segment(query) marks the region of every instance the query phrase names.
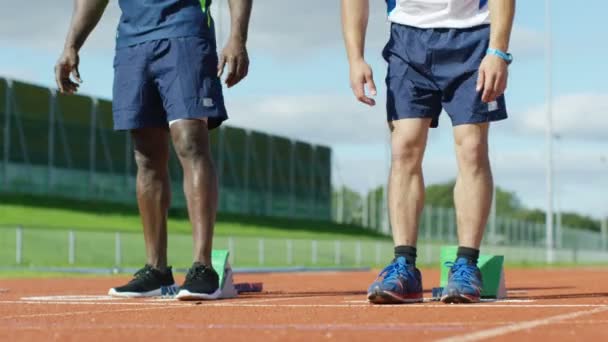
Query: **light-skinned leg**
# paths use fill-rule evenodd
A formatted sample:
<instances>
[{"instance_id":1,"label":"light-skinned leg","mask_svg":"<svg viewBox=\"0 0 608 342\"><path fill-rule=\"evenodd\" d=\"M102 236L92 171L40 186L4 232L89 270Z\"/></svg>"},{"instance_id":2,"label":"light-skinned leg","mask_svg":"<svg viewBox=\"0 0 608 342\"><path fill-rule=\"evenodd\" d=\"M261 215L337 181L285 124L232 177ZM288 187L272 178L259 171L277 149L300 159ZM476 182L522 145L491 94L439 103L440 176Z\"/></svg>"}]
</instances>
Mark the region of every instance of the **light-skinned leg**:
<instances>
[{"instance_id":1,"label":"light-skinned leg","mask_svg":"<svg viewBox=\"0 0 608 342\"><path fill-rule=\"evenodd\" d=\"M489 123L467 124L454 127L454 135L456 155L458 164L458 174L454 191L454 201L456 210L459 246L479 249L483 236L488 218L491 205L493 189L493 181L489 157L488 139Z\"/></svg>"},{"instance_id":2,"label":"light-skinned leg","mask_svg":"<svg viewBox=\"0 0 608 342\"><path fill-rule=\"evenodd\" d=\"M392 121L389 125L391 130L391 165L388 188L388 199L390 219L395 246L416 246L418 233L418 226L424 203L424 180L422 172L422 162L426 146L431 119L417 118L415 119L404 119Z\"/></svg>"}]
</instances>

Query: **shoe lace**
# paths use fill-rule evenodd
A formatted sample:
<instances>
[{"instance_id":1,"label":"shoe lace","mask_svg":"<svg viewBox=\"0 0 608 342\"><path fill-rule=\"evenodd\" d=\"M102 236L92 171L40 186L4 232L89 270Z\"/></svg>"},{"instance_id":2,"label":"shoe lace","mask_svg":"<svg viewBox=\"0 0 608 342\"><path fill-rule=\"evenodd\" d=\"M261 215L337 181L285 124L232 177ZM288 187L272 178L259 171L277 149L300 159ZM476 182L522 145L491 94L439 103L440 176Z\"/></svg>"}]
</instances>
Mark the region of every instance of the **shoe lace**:
<instances>
[{"instance_id":1,"label":"shoe lace","mask_svg":"<svg viewBox=\"0 0 608 342\"><path fill-rule=\"evenodd\" d=\"M408 266L407 261L402 261L397 260L387 266L379 273L378 277L384 277L384 279L392 279L396 278L400 276L406 279L415 277L412 270Z\"/></svg>"},{"instance_id":2,"label":"shoe lace","mask_svg":"<svg viewBox=\"0 0 608 342\"><path fill-rule=\"evenodd\" d=\"M470 283L476 279L476 267L467 263L455 262L446 262L443 264L451 269L452 278L456 281L462 281Z\"/></svg>"},{"instance_id":3,"label":"shoe lace","mask_svg":"<svg viewBox=\"0 0 608 342\"><path fill-rule=\"evenodd\" d=\"M203 279L203 278L205 274L209 269L209 267L205 265L201 265L199 266L194 266L190 268L187 274L186 279L189 281L199 280Z\"/></svg>"},{"instance_id":4,"label":"shoe lace","mask_svg":"<svg viewBox=\"0 0 608 342\"><path fill-rule=\"evenodd\" d=\"M148 265L145 265L144 267L134 273L133 279L129 282L131 283L134 282L148 279L152 277L153 275L151 271L152 271L152 266Z\"/></svg>"}]
</instances>

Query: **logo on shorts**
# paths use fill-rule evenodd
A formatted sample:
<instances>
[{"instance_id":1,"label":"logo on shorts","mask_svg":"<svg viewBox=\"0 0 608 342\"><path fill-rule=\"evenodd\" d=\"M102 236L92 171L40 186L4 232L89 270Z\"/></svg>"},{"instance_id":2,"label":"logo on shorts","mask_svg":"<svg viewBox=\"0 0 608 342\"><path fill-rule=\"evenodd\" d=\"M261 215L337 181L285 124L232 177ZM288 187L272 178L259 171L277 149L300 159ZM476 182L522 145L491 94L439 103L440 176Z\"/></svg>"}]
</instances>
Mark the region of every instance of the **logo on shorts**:
<instances>
[{"instance_id":1,"label":"logo on shorts","mask_svg":"<svg viewBox=\"0 0 608 342\"><path fill-rule=\"evenodd\" d=\"M497 101L493 101L493 102L488 103L488 111L494 111L498 109L498 105Z\"/></svg>"},{"instance_id":2,"label":"logo on shorts","mask_svg":"<svg viewBox=\"0 0 608 342\"><path fill-rule=\"evenodd\" d=\"M214 106L214 102L212 98L203 98L203 106L206 107L212 107Z\"/></svg>"}]
</instances>

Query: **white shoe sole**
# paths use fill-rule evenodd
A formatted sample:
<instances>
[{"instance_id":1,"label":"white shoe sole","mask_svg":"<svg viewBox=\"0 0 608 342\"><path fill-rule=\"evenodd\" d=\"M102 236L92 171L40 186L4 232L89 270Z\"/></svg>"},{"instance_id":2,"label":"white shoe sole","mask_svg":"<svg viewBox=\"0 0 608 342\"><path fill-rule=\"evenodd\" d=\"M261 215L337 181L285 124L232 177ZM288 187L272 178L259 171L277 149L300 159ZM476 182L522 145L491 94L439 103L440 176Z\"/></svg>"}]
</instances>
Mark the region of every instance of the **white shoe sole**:
<instances>
[{"instance_id":1,"label":"white shoe sole","mask_svg":"<svg viewBox=\"0 0 608 342\"><path fill-rule=\"evenodd\" d=\"M187 290L183 289L179 291L176 297L176 299L185 301L190 300L214 300L220 298L221 294L221 289L218 288L216 291L210 294L197 293L193 293Z\"/></svg>"},{"instance_id":2,"label":"white shoe sole","mask_svg":"<svg viewBox=\"0 0 608 342\"><path fill-rule=\"evenodd\" d=\"M169 286L161 287L161 288L146 292L120 292L115 290L117 289L112 288L108 291L108 295L116 297L131 298L157 297L162 296L172 296L179 291L179 286L175 284Z\"/></svg>"}]
</instances>

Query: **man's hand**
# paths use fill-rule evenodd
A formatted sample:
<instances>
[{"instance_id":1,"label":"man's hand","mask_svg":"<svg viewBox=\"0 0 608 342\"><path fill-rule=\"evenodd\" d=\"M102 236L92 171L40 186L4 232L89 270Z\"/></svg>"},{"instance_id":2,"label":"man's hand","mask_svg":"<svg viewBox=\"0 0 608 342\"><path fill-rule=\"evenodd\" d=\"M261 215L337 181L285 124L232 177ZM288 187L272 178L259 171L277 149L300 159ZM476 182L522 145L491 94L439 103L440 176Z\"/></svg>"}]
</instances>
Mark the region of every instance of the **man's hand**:
<instances>
[{"instance_id":1,"label":"man's hand","mask_svg":"<svg viewBox=\"0 0 608 342\"><path fill-rule=\"evenodd\" d=\"M499 57L494 55L486 55L482 61L480 66L476 89L478 92L482 92L482 101L488 103L496 100L497 97L503 94L507 86L508 72L508 66L506 61Z\"/></svg>"},{"instance_id":2,"label":"man's hand","mask_svg":"<svg viewBox=\"0 0 608 342\"><path fill-rule=\"evenodd\" d=\"M373 78L373 73L371 67L362 59L350 63L350 77L351 87L354 94L359 101L373 107L376 103L374 99L366 95L366 86L370 96L375 96L377 93L376 87Z\"/></svg>"},{"instance_id":3,"label":"man's hand","mask_svg":"<svg viewBox=\"0 0 608 342\"><path fill-rule=\"evenodd\" d=\"M228 65L228 73L225 80L225 84L230 88L238 83L247 76L249 67L249 59L245 44L239 40L231 39L225 47L220 55L218 67L218 77L222 77L227 63Z\"/></svg>"},{"instance_id":4,"label":"man's hand","mask_svg":"<svg viewBox=\"0 0 608 342\"><path fill-rule=\"evenodd\" d=\"M78 70L79 60L78 52L74 49L69 48L64 50L56 64L55 69L55 77L57 86L61 93L72 94L76 93L82 81ZM72 76L74 80L69 77Z\"/></svg>"}]
</instances>

